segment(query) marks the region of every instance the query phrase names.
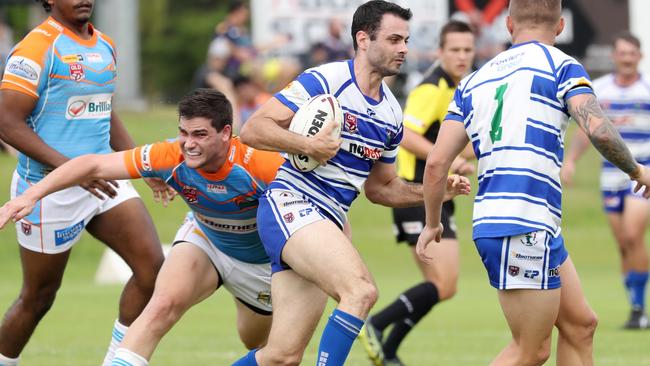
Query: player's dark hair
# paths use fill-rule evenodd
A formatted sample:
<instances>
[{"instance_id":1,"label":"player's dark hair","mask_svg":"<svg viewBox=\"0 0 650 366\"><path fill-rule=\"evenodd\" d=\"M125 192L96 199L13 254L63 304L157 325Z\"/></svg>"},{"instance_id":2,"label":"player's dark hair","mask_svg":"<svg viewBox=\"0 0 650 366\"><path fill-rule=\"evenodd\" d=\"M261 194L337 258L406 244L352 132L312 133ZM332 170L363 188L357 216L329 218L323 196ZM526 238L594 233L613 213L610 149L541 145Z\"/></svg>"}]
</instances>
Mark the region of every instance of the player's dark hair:
<instances>
[{"instance_id":1,"label":"player's dark hair","mask_svg":"<svg viewBox=\"0 0 650 366\"><path fill-rule=\"evenodd\" d=\"M624 41L634 45L635 46L639 49L641 49L641 44L640 39L628 31L624 31L615 35L613 45L615 48L618 41Z\"/></svg>"},{"instance_id":2,"label":"player's dark hair","mask_svg":"<svg viewBox=\"0 0 650 366\"><path fill-rule=\"evenodd\" d=\"M227 12L227 14L230 14L237 11L242 8L246 7L246 3L244 1L240 0L231 0L228 5Z\"/></svg>"},{"instance_id":3,"label":"player's dark hair","mask_svg":"<svg viewBox=\"0 0 650 366\"><path fill-rule=\"evenodd\" d=\"M396 4L383 0L372 0L363 4L357 8L354 14L351 29L351 33L353 41L353 46L355 51L357 50L358 46L356 39L356 34L360 31L366 32L369 36L370 40L376 40L376 33L379 27L384 14L392 14L401 18L407 21L411 19L412 13L410 9L403 8Z\"/></svg>"},{"instance_id":4,"label":"player's dark hair","mask_svg":"<svg viewBox=\"0 0 650 366\"><path fill-rule=\"evenodd\" d=\"M442 27L440 32L439 41L439 47L444 48L446 41L446 35L450 33L470 33L474 34L472 27L467 23L460 21L455 20L451 20Z\"/></svg>"},{"instance_id":5,"label":"player's dark hair","mask_svg":"<svg viewBox=\"0 0 650 366\"><path fill-rule=\"evenodd\" d=\"M231 104L224 94L216 90L207 88L199 88L182 98L178 105L178 113L181 118L189 119L199 117L205 118L210 120L213 127L220 133L226 125L232 125L233 112Z\"/></svg>"},{"instance_id":6,"label":"player's dark hair","mask_svg":"<svg viewBox=\"0 0 650 366\"><path fill-rule=\"evenodd\" d=\"M51 5L46 1L48 0L34 0L37 2L41 3L46 12L50 12L51 10Z\"/></svg>"}]
</instances>

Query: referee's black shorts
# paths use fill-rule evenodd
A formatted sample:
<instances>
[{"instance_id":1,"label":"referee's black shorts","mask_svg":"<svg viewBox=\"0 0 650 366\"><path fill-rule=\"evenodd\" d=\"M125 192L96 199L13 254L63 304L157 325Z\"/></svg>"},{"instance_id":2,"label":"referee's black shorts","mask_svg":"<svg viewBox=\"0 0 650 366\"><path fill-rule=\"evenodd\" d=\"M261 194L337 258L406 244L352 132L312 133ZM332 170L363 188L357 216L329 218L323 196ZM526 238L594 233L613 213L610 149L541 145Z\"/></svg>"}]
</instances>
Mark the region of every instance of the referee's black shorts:
<instances>
[{"instance_id":1,"label":"referee's black shorts","mask_svg":"<svg viewBox=\"0 0 650 366\"><path fill-rule=\"evenodd\" d=\"M405 242L411 245L417 244L418 238L425 225L425 209L423 205L419 207L401 208L394 208L393 213L394 229L397 242ZM444 227L442 238L447 239L456 239L456 227L454 217L454 204L451 200L443 203L442 210L441 221Z\"/></svg>"}]
</instances>

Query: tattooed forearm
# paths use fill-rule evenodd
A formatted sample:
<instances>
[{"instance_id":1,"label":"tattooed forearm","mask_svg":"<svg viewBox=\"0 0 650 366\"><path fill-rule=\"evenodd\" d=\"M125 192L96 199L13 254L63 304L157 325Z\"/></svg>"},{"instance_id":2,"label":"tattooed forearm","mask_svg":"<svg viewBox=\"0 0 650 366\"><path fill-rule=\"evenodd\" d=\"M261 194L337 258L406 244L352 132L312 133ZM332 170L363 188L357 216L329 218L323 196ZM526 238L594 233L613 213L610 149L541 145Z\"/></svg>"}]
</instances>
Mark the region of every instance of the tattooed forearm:
<instances>
[{"instance_id":1,"label":"tattooed forearm","mask_svg":"<svg viewBox=\"0 0 650 366\"><path fill-rule=\"evenodd\" d=\"M637 169L637 165L629 150L623 141L619 133L603 112L595 97L591 94L588 98L576 104L570 104L569 112L576 121L583 129L588 136L594 146L604 157L623 171L628 174L632 174Z\"/></svg>"}]
</instances>

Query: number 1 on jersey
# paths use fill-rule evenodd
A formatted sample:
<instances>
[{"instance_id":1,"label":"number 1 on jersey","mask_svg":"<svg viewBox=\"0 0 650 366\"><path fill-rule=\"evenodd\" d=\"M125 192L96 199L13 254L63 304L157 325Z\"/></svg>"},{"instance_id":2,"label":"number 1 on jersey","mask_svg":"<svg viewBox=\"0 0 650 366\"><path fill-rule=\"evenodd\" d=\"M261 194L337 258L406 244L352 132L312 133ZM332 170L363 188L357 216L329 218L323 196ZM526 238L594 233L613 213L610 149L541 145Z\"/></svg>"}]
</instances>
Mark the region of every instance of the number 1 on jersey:
<instances>
[{"instance_id":1,"label":"number 1 on jersey","mask_svg":"<svg viewBox=\"0 0 650 366\"><path fill-rule=\"evenodd\" d=\"M502 136L502 129L501 124L502 120L503 100L504 95L508 85L507 83L501 85L496 89L496 93L494 99L497 100L497 108L491 122L490 136L492 143L496 142L501 140Z\"/></svg>"}]
</instances>

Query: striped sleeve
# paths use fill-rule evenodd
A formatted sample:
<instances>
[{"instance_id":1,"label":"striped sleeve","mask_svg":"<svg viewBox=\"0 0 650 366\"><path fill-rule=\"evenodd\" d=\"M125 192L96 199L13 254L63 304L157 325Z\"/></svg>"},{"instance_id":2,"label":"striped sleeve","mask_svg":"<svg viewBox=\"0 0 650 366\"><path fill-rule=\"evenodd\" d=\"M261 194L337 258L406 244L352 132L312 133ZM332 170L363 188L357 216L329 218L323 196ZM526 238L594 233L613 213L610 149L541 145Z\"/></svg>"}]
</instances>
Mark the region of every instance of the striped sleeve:
<instances>
[{"instance_id":1,"label":"striped sleeve","mask_svg":"<svg viewBox=\"0 0 650 366\"><path fill-rule=\"evenodd\" d=\"M565 101L573 96L581 94L593 94L592 82L583 66L574 59L570 58L560 64L556 73L558 89L557 92L557 96L558 100Z\"/></svg>"},{"instance_id":2,"label":"striped sleeve","mask_svg":"<svg viewBox=\"0 0 650 366\"><path fill-rule=\"evenodd\" d=\"M183 161L183 159L180 147L177 141L168 141L141 146L127 151L124 155L125 164L129 173L132 178L145 177L143 178L155 177L167 180L171 175L175 167Z\"/></svg>"},{"instance_id":3,"label":"striped sleeve","mask_svg":"<svg viewBox=\"0 0 650 366\"><path fill-rule=\"evenodd\" d=\"M322 94L329 93L329 86L323 75L313 69L306 71L300 75L286 87L274 95L278 100L295 112L308 100L313 96Z\"/></svg>"},{"instance_id":4,"label":"striped sleeve","mask_svg":"<svg viewBox=\"0 0 650 366\"><path fill-rule=\"evenodd\" d=\"M464 115L462 107L462 94L460 86L454 93L454 96L448 107L448 113L444 120L452 120L457 121L463 123L464 121Z\"/></svg>"}]
</instances>

